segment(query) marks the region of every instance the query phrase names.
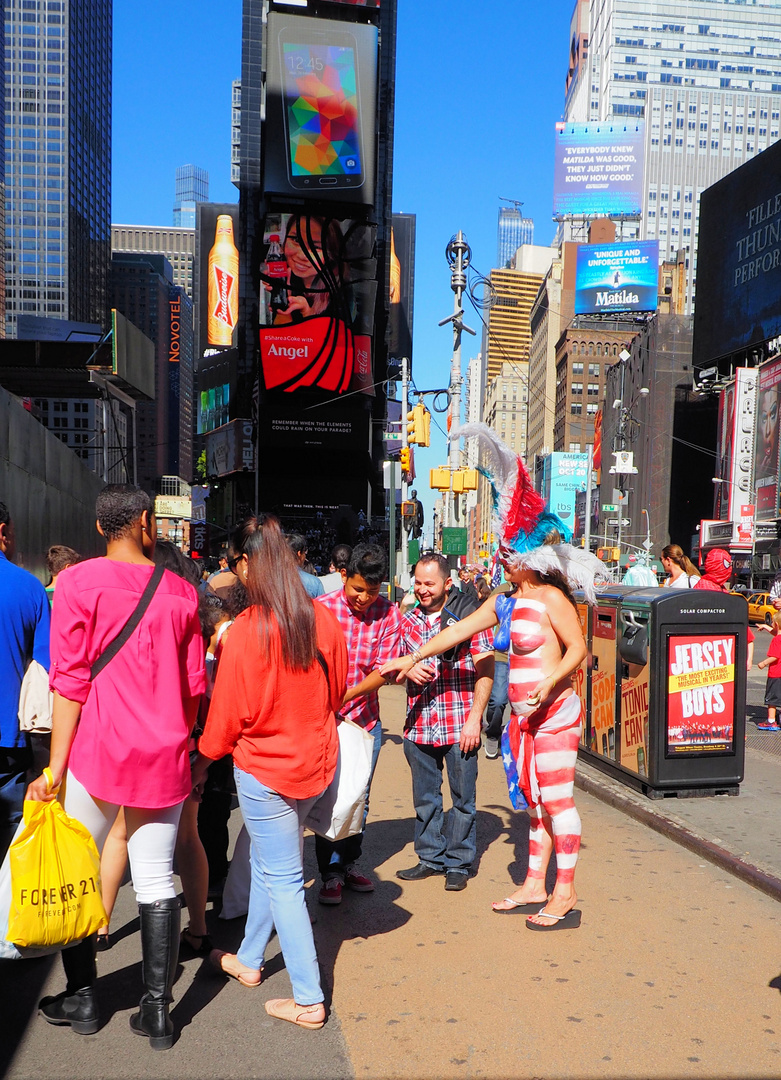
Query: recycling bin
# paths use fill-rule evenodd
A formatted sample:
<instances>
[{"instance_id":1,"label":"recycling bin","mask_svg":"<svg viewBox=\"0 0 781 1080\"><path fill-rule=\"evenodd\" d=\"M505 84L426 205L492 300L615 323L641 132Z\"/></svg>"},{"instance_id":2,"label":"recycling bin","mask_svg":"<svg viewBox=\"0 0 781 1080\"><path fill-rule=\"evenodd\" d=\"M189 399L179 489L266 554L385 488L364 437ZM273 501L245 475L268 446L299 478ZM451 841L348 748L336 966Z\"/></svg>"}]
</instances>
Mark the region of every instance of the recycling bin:
<instances>
[{"instance_id":1,"label":"recycling bin","mask_svg":"<svg viewBox=\"0 0 781 1080\"><path fill-rule=\"evenodd\" d=\"M590 610L578 595L578 610L588 645L588 655L573 681L584 702L586 718L580 751L584 760L652 798L737 794L744 774L747 624L747 607L743 597L709 591L613 586L599 593L597 606Z\"/></svg>"}]
</instances>

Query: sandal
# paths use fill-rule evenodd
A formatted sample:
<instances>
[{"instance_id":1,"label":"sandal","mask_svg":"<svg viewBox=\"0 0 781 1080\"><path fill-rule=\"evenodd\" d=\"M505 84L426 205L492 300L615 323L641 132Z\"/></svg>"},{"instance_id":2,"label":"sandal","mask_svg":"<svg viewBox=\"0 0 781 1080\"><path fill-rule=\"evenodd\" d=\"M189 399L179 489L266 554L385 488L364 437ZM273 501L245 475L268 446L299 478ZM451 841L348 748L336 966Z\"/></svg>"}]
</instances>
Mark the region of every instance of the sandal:
<instances>
[{"instance_id":1,"label":"sandal","mask_svg":"<svg viewBox=\"0 0 781 1080\"><path fill-rule=\"evenodd\" d=\"M207 934L199 935L192 933L189 926L181 931L180 940L180 950L183 945L193 955L199 957L207 957L212 951L214 947L210 938Z\"/></svg>"},{"instance_id":2,"label":"sandal","mask_svg":"<svg viewBox=\"0 0 781 1080\"><path fill-rule=\"evenodd\" d=\"M324 1015L324 1007L323 1003L306 1006L298 1005L294 999L271 999L265 1002L265 1010L270 1016L284 1020L306 1029L315 1030L322 1028L325 1023L325 1014L321 1020L307 1020L306 1016L322 1009Z\"/></svg>"},{"instance_id":3,"label":"sandal","mask_svg":"<svg viewBox=\"0 0 781 1080\"><path fill-rule=\"evenodd\" d=\"M223 974L239 982L247 988L256 988L261 984L263 968L258 971L245 967L239 963L237 955L218 949L213 949L209 955L209 959L213 966ZM257 981L246 977L257 975Z\"/></svg>"},{"instance_id":4,"label":"sandal","mask_svg":"<svg viewBox=\"0 0 781 1080\"><path fill-rule=\"evenodd\" d=\"M581 923L581 918L582 912L578 909L572 909L563 915L558 916L547 912L543 908L536 914L555 921L549 925L544 925L532 922L527 918L526 925L530 930L541 931L543 932L573 928L578 928Z\"/></svg>"},{"instance_id":5,"label":"sandal","mask_svg":"<svg viewBox=\"0 0 781 1080\"><path fill-rule=\"evenodd\" d=\"M538 913L540 904L547 904L548 898L531 902L522 902L514 900L510 897L506 897L502 902L513 906L506 908L499 908L492 904L492 911L497 914L503 915L514 914L534 914Z\"/></svg>"}]
</instances>

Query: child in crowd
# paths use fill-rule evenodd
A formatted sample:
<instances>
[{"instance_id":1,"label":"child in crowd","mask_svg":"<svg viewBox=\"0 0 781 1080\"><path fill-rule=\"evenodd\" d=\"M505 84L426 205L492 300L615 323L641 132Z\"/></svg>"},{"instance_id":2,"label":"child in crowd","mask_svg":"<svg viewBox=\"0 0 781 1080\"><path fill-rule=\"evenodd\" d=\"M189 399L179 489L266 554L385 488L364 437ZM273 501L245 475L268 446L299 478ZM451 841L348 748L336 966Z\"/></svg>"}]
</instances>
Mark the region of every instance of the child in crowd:
<instances>
[{"instance_id":1,"label":"child in crowd","mask_svg":"<svg viewBox=\"0 0 781 1080\"><path fill-rule=\"evenodd\" d=\"M759 731L777 731L781 730L777 722L777 709L781 707L781 632L781 610L774 612L772 623L774 631L766 659L758 663L757 667L761 669L768 668L768 675L765 696L765 704L768 710L767 722L756 724Z\"/></svg>"}]
</instances>

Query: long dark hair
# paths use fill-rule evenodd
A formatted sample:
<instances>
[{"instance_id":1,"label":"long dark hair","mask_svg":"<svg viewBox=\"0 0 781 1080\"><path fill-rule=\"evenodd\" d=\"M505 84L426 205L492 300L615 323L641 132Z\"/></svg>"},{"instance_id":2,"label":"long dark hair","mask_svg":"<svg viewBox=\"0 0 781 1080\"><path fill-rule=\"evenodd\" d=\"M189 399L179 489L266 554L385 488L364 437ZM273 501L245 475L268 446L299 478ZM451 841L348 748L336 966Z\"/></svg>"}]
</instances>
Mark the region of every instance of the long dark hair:
<instances>
[{"instance_id":1,"label":"long dark hair","mask_svg":"<svg viewBox=\"0 0 781 1080\"><path fill-rule=\"evenodd\" d=\"M270 514L247 519L236 528L233 537L233 549L237 555L246 555L248 559L247 591L253 608L257 609L261 647L268 650L271 626L276 623L280 636L283 656L286 664L291 670L307 670L315 660L317 648L314 605L303 587L294 556L281 529L278 519Z\"/></svg>"}]
</instances>

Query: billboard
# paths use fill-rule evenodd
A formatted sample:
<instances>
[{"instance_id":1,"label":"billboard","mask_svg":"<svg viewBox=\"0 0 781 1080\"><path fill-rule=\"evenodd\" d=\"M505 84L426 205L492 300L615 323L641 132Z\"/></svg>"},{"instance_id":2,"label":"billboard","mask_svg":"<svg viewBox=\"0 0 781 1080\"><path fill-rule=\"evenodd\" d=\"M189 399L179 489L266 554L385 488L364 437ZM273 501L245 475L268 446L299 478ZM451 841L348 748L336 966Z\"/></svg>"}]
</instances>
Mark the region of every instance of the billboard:
<instances>
[{"instance_id":1,"label":"billboard","mask_svg":"<svg viewBox=\"0 0 781 1080\"><path fill-rule=\"evenodd\" d=\"M403 357L412 358L412 350L416 217L412 214L393 213L392 218L390 280L390 313L389 356L396 359Z\"/></svg>"},{"instance_id":2,"label":"billboard","mask_svg":"<svg viewBox=\"0 0 781 1080\"><path fill-rule=\"evenodd\" d=\"M761 521L776 518L778 513L779 453L779 396L781 392L781 356L759 368L756 413L756 432L754 462L754 481L756 492L756 518Z\"/></svg>"},{"instance_id":3,"label":"billboard","mask_svg":"<svg viewBox=\"0 0 781 1080\"><path fill-rule=\"evenodd\" d=\"M577 250L576 273L575 315L623 311L656 311L658 301L659 241L637 241L637 242L594 245L579 245Z\"/></svg>"},{"instance_id":4,"label":"billboard","mask_svg":"<svg viewBox=\"0 0 781 1080\"><path fill-rule=\"evenodd\" d=\"M239 265L236 238L239 234L239 206L231 204L201 203L197 206L197 233L196 248L198 264L197 298L198 304L198 347L201 354L207 349L226 349L236 344L236 328L238 319Z\"/></svg>"},{"instance_id":5,"label":"billboard","mask_svg":"<svg viewBox=\"0 0 781 1080\"><path fill-rule=\"evenodd\" d=\"M666 757L717 752L730 754L734 749L735 687L735 665L737 638L735 634L700 634L696 635L670 635L668 642L667 736Z\"/></svg>"},{"instance_id":6,"label":"billboard","mask_svg":"<svg viewBox=\"0 0 781 1080\"><path fill-rule=\"evenodd\" d=\"M205 444L207 477L220 477L246 470L255 470L255 451L252 420L247 419L236 419L211 431L206 435Z\"/></svg>"},{"instance_id":7,"label":"billboard","mask_svg":"<svg viewBox=\"0 0 781 1080\"><path fill-rule=\"evenodd\" d=\"M552 512L558 515L567 527L574 532L575 522L576 494L586 488L588 469L588 454L576 453L554 452L547 456L543 484L543 494Z\"/></svg>"},{"instance_id":8,"label":"billboard","mask_svg":"<svg viewBox=\"0 0 781 1080\"><path fill-rule=\"evenodd\" d=\"M268 18L266 123L263 186L265 192L373 205L375 189L376 99L378 32L375 26L272 12Z\"/></svg>"},{"instance_id":9,"label":"billboard","mask_svg":"<svg viewBox=\"0 0 781 1080\"><path fill-rule=\"evenodd\" d=\"M728 479L730 483L716 485L717 509L716 518L734 521L739 519L741 506L753 501L753 474L755 454L755 425L757 406L758 373L756 369L738 368L734 385L725 389L720 402L720 459L719 476Z\"/></svg>"},{"instance_id":10,"label":"billboard","mask_svg":"<svg viewBox=\"0 0 781 1080\"><path fill-rule=\"evenodd\" d=\"M377 289L375 248L376 226L306 213L276 213L265 216L263 239L265 251L260 268L261 289L260 334L261 367L265 389L289 392L303 388L317 388L339 394L349 391L372 393L372 333Z\"/></svg>"},{"instance_id":11,"label":"billboard","mask_svg":"<svg viewBox=\"0 0 781 1080\"><path fill-rule=\"evenodd\" d=\"M781 334L781 305L777 302L781 291L781 143L776 142L756 157L705 190L701 195L697 255L697 300L694 317L693 361L696 369L710 364L719 358L767 341Z\"/></svg>"},{"instance_id":12,"label":"billboard","mask_svg":"<svg viewBox=\"0 0 781 1080\"><path fill-rule=\"evenodd\" d=\"M598 122L581 124L561 123L556 124L554 190L554 216L638 215L642 210L642 202L645 130L643 121L625 125L613 122Z\"/></svg>"},{"instance_id":13,"label":"billboard","mask_svg":"<svg viewBox=\"0 0 781 1080\"><path fill-rule=\"evenodd\" d=\"M211 388L201 390L199 394L197 422L197 434L204 434L224 425L229 421L230 383L225 383Z\"/></svg>"}]
</instances>

